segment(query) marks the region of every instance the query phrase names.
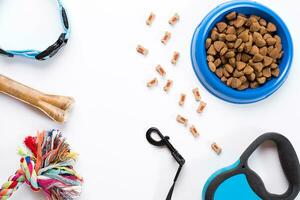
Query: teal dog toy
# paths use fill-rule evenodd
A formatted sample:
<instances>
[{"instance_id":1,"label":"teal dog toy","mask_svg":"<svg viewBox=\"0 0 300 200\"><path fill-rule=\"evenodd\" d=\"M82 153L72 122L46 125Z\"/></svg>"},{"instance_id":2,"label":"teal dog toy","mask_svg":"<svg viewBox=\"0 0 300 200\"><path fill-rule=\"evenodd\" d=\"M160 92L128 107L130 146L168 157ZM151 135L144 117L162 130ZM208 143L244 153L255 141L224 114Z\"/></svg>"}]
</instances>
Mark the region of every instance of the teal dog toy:
<instances>
[{"instance_id":1,"label":"teal dog toy","mask_svg":"<svg viewBox=\"0 0 300 200\"><path fill-rule=\"evenodd\" d=\"M288 139L282 135L275 133L266 133L255 140L245 151L237 162L230 166L222 169L213 174L208 180L203 190L203 200L294 200L300 191L300 167L297 155L292 145ZM289 183L288 189L285 193L280 195L272 194L267 191L261 178L254 171L249 168L248 163L249 158L254 151L263 143L268 140L275 142L278 149L279 158L284 172Z\"/></svg>"}]
</instances>

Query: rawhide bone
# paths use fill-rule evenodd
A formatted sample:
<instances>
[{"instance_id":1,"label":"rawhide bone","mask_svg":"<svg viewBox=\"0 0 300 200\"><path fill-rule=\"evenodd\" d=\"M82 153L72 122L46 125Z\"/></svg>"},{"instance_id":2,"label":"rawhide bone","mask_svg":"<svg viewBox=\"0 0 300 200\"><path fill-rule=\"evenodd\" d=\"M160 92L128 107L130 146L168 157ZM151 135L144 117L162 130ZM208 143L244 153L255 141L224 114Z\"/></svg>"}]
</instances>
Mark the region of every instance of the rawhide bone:
<instances>
[{"instance_id":1,"label":"rawhide bone","mask_svg":"<svg viewBox=\"0 0 300 200\"><path fill-rule=\"evenodd\" d=\"M56 122L63 123L66 121L70 109L72 104L74 103L74 99L71 97L55 95L49 95L24 85L5 76L0 75L0 92L8 95L23 102L32 106L40 110Z\"/></svg>"}]
</instances>

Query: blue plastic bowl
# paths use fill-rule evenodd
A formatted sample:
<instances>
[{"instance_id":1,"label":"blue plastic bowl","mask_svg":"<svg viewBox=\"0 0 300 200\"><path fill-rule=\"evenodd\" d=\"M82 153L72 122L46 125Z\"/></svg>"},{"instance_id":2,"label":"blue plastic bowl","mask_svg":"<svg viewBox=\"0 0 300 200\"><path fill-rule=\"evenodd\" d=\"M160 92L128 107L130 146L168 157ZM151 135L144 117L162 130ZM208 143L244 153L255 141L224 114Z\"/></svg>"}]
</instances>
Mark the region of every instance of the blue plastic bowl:
<instances>
[{"instance_id":1,"label":"blue plastic bowl","mask_svg":"<svg viewBox=\"0 0 300 200\"><path fill-rule=\"evenodd\" d=\"M210 93L226 101L240 104L253 103L265 99L279 89L281 85L285 82L291 67L293 56L293 45L290 33L289 33L288 29L282 19L274 12L270 9L258 3L251 1L232 1L220 5L214 9L207 15L196 29L193 36L191 47L191 59L194 70L199 80ZM229 87L225 84L212 72L210 70L207 63L206 58L205 40L209 35L214 26L219 22L225 20L225 15L233 11L247 15L253 14L260 16L270 22L274 23L277 27L277 33L281 38L284 53L279 65L280 71L279 77L273 78L263 85L255 89L248 89L241 91L236 90Z\"/></svg>"}]
</instances>

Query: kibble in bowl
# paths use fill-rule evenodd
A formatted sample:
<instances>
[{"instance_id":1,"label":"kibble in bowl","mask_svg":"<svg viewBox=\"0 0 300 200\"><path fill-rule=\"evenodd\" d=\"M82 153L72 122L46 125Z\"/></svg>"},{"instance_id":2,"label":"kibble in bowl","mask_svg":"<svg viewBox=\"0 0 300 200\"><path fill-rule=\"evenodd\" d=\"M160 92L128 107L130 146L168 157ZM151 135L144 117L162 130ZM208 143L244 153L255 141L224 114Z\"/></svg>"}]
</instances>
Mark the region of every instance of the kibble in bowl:
<instances>
[{"instance_id":1,"label":"kibble in bowl","mask_svg":"<svg viewBox=\"0 0 300 200\"><path fill-rule=\"evenodd\" d=\"M263 99L274 93L285 81L290 68L293 56L293 47L290 34L284 22L270 9L260 4L250 1L234 1L220 5L209 13L197 28L194 34L191 47L191 57L194 70L199 80L211 93L220 98L233 103L252 103Z\"/></svg>"}]
</instances>

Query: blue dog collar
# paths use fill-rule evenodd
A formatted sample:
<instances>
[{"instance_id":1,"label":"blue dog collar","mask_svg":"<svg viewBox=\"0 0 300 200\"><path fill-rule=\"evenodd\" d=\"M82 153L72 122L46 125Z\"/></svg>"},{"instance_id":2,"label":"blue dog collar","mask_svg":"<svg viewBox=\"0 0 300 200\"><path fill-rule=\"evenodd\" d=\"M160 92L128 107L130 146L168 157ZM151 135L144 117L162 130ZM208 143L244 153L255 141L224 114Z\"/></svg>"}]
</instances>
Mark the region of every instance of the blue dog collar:
<instances>
[{"instance_id":1,"label":"blue dog collar","mask_svg":"<svg viewBox=\"0 0 300 200\"><path fill-rule=\"evenodd\" d=\"M62 0L57 0L59 7L59 12L61 16L61 19L64 31L61 34L58 39L53 45L49 46L46 50L42 51L30 49L24 50L5 50L1 48L0 49L0 54L4 55L9 57L20 56L32 59L40 60L44 60L48 59L52 57L67 43L70 36L70 29L68 20L67 13L61 1Z\"/></svg>"}]
</instances>

